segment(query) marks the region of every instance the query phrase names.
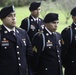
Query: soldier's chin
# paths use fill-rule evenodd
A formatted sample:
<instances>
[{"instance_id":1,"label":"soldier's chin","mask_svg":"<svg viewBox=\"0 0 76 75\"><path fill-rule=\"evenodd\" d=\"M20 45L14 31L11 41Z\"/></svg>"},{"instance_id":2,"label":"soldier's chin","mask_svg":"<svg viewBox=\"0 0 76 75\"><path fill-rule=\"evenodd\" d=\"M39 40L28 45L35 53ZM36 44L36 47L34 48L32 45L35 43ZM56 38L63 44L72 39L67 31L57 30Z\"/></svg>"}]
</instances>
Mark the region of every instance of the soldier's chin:
<instances>
[{"instance_id":1,"label":"soldier's chin","mask_svg":"<svg viewBox=\"0 0 76 75\"><path fill-rule=\"evenodd\" d=\"M11 27L14 28L12 27L16 27L16 25L12 25Z\"/></svg>"},{"instance_id":2,"label":"soldier's chin","mask_svg":"<svg viewBox=\"0 0 76 75\"><path fill-rule=\"evenodd\" d=\"M14 26L16 26L16 24L11 25Z\"/></svg>"},{"instance_id":3,"label":"soldier's chin","mask_svg":"<svg viewBox=\"0 0 76 75\"><path fill-rule=\"evenodd\" d=\"M57 29L52 30L55 32L56 32Z\"/></svg>"}]
</instances>

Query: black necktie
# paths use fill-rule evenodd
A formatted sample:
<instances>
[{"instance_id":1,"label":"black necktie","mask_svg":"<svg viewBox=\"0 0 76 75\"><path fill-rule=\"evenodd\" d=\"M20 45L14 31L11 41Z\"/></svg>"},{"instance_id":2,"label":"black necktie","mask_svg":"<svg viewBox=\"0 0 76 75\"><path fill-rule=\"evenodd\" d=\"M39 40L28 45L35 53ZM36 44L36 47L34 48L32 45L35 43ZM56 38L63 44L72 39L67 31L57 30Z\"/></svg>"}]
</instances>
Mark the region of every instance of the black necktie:
<instances>
[{"instance_id":1,"label":"black necktie","mask_svg":"<svg viewBox=\"0 0 76 75\"><path fill-rule=\"evenodd\" d=\"M36 19L35 21L37 23L38 23Z\"/></svg>"},{"instance_id":2,"label":"black necktie","mask_svg":"<svg viewBox=\"0 0 76 75\"><path fill-rule=\"evenodd\" d=\"M10 31L10 33L14 35L14 31Z\"/></svg>"},{"instance_id":3,"label":"black necktie","mask_svg":"<svg viewBox=\"0 0 76 75\"><path fill-rule=\"evenodd\" d=\"M14 31L10 31L10 33L13 39L16 40L17 40L16 36Z\"/></svg>"}]
</instances>

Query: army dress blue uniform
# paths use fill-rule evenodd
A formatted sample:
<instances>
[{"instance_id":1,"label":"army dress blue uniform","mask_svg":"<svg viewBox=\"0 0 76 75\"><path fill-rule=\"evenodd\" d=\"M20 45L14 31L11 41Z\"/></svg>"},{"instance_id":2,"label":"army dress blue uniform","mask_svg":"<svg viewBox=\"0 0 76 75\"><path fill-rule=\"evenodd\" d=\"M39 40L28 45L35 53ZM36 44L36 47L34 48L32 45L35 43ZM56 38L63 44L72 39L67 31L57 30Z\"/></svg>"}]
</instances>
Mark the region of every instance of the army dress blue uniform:
<instances>
[{"instance_id":1,"label":"army dress blue uniform","mask_svg":"<svg viewBox=\"0 0 76 75\"><path fill-rule=\"evenodd\" d=\"M65 28L62 32L62 39L63 37L62 44L62 50L61 55L62 59L62 63L65 69L65 75L76 75L76 25L74 23L69 27ZM72 29L72 33L71 34L70 27ZM66 35L68 36L65 36Z\"/></svg>"},{"instance_id":2,"label":"army dress blue uniform","mask_svg":"<svg viewBox=\"0 0 76 75\"><path fill-rule=\"evenodd\" d=\"M31 59L30 61L32 54L31 44L27 34L26 34L25 30L17 28L15 30L15 35L14 35L7 31L7 29L2 25L0 29L2 29L0 31L1 37L0 41L1 39L0 46L0 75L28 75L27 72L28 74L27 70L28 72L28 66L30 65L29 60L31 63Z\"/></svg>"},{"instance_id":3,"label":"army dress blue uniform","mask_svg":"<svg viewBox=\"0 0 76 75\"><path fill-rule=\"evenodd\" d=\"M51 32L50 34L46 29L45 27L43 31L44 32L37 33L35 37L33 39L33 44L34 58L35 62L34 60L35 65L36 63L35 67L36 65L35 70L37 71L37 75L62 75L62 73L61 60L60 55L61 49L60 48L61 44L60 43L61 38L59 33L55 32L53 36ZM42 37L43 33L45 37L42 38ZM42 49L44 45L44 49L42 51Z\"/></svg>"},{"instance_id":4,"label":"army dress blue uniform","mask_svg":"<svg viewBox=\"0 0 76 75\"><path fill-rule=\"evenodd\" d=\"M62 63L65 69L65 75L76 75L76 7L75 7L71 10L70 14L72 17L73 23L69 26L62 30L61 37L62 35L62 48L61 46L62 50L61 54L62 62Z\"/></svg>"},{"instance_id":5,"label":"army dress blue uniform","mask_svg":"<svg viewBox=\"0 0 76 75\"><path fill-rule=\"evenodd\" d=\"M43 22L41 18L38 18L37 22L36 20L35 22L31 15L29 17L22 20L20 27L26 30L28 33L30 39L32 42L32 36L33 38L34 34L41 30L43 26ZM29 25L28 22L28 18L29 20Z\"/></svg>"}]
</instances>

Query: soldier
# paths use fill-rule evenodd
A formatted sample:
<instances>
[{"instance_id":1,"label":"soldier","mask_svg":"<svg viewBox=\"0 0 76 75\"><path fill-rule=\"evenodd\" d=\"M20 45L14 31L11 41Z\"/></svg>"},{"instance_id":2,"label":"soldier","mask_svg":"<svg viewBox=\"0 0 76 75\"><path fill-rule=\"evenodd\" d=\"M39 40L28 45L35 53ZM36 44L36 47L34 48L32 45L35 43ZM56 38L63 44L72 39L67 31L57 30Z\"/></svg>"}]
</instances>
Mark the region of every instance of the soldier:
<instances>
[{"instance_id":1,"label":"soldier","mask_svg":"<svg viewBox=\"0 0 76 75\"><path fill-rule=\"evenodd\" d=\"M16 14L14 8L14 6L6 6L8 7L3 7L5 8L1 9L0 14L1 21L3 22L3 25L1 25L0 30L0 75L28 75L28 68L29 70L28 66L30 67L31 58L32 54L31 44L28 36L25 30L21 29L16 27Z\"/></svg>"},{"instance_id":2,"label":"soldier","mask_svg":"<svg viewBox=\"0 0 76 75\"><path fill-rule=\"evenodd\" d=\"M39 31L40 31L41 27L42 25L43 27L43 22L41 18L39 18L40 13L41 9L40 5L41 7L41 3L39 2L32 2L30 5L29 9L31 13L31 14L28 18L24 18L21 23L20 27L24 29L28 32L29 37L32 43L32 38L35 33Z\"/></svg>"},{"instance_id":3,"label":"soldier","mask_svg":"<svg viewBox=\"0 0 76 75\"><path fill-rule=\"evenodd\" d=\"M44 19L44 27L43 31L36 33L33 38L33 46L34 58L34 62L36 65L35 64L35 69L37 73L37 75L62 75L62 71L61 62L60 56L61 48L60 50L61 45L60 40L61 42L61 38L60 33L56 32L59 21L58 23L58 14L54 13L50 13L46 15Z\"/></svg>"},{"instance_id":4,"label":"soldier","mask_svg":"<svg viewBox=\"0 0 76 75\"><path fill-rule=\"evenodd\" d=\"M69 26L64 29L63 30L61 34L62 36L62 52L61 53L62 63L65 69L65 75L76 75L76 7L72 9L70 13L72 15L73 23Z\"/></svg>"}]
</instances>

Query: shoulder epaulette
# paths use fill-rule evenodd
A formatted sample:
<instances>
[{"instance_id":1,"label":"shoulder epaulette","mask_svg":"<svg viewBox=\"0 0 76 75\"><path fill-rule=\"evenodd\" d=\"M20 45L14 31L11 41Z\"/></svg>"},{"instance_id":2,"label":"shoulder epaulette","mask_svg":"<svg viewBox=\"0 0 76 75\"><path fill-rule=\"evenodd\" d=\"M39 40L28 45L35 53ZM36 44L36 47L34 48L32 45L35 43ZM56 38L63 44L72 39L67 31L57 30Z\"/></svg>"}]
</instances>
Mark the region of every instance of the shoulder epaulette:
<instances>
[{"instance_id":1,"label":"shoulder epaulette","mask_svg":"<svg viewBox=\"0 0 76 75\"><path fill-rule=\"evenodd\" d=\"M25 20L29 18L30 17L26 17Z\"/></svg>"},{"instance_id":2,"label":"shoulder epaulette","mask_svg":"<svg viewBox=\"0 0 76 75\"><path fill-rule=\"evenodd\" d=\"M17 29L22 29L20 28L16 26Z\"/></svg>"},{"instance_id":3,"label":"shoulder epaulette","mask_svg":"<svg viewBox=\"0 0 76 75\"><path fill-rule=\"evenodd\" d=\"M73 37L73 33L72 28L73 27L69 26L65 29L68 30L70 34L69 33L70 37L70 44L71 44Z\"/></svg>"},{"instance_id":4,"label":"shoulder epaulette","mask_svg":"<svg viewBox=\"0 0 76 75\"><path fill-rule=\"evenodd\" d=\"M17 27L16 28L20 30L24 30L24 29Z\"/></svg>"}]
</instances>

